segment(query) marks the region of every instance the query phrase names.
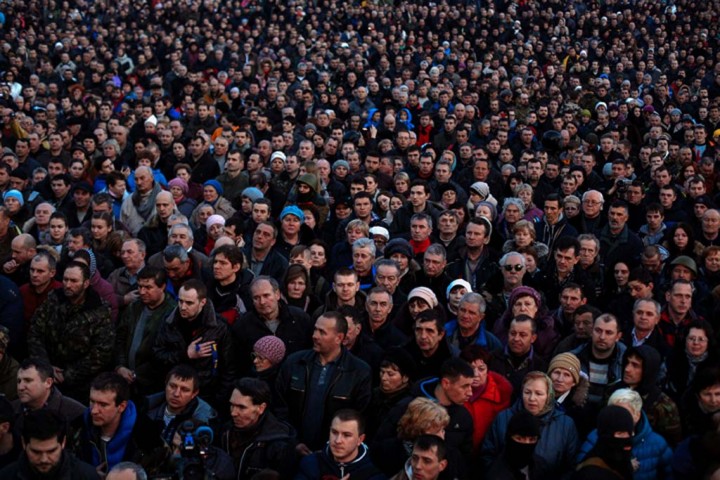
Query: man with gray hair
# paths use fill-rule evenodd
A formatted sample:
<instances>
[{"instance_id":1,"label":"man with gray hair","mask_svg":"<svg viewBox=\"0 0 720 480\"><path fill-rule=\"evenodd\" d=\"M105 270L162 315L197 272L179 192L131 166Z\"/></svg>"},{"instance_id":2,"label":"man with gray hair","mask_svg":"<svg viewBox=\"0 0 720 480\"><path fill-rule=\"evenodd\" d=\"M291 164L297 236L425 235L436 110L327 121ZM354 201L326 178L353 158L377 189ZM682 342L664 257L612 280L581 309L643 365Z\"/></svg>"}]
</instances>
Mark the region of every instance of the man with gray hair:
<instances>
[{"instance_id":1,"label":"man with gray hair","mask_svg":"<svg viewBox=\"0 0 720 480\"><path fill-rule=\"evenodd\" d=\"M121 207L120 219L128 228L133 235L136 236L145 223L155 212L156 197L161 192L161 188L154 180L152 171L149 167L143 166L139 166L135 171L136 188L135 192L124 200Z\"/></svg>"},{"instance_id":2,"label":"man with gray hair","mask_svg":"<svg viewBox=\"0 0 720 480\"><path fill-rule=\"evenodd\" d=\"M633 323L623 334L622 341L628 347L638 347L644 345L652 347L660 353L665 358L667 359L672 350L657 327L661 317L662 307L659 302L651 298L646 300L642 298L635 301L633 308Z\"/></svg>"},{"instance_id":3,"label":"man with gray hair","mask_svg":"<svg viewBox=\"0 0 720 480\"><path fill-rule=\"evenodd\" d=\"M144 469L140 466L131 462L120 462L113 467L108 473L105 480L147 480L147 475Z\"/></svg>"},{"instance_id":4,"label":"man with gray hair","mask_svg":"<svg viewBox=\"0 0 720 480\"><path fill-rule=\"evenodd\" d=\"M596 190L587 190L582 196L581 212L579 231L587 233L592 233L598 236L605 224L606 217L602 214L604 203L604 198L602 193Z\"/></svg>"},{"instance_id":5,"label":"man with gray hair","mask_svg":"<svg viewBox=\"0 0 720 480\"><path fill-rule=\"evenodd\" d=\"M447 288L452 279L446 271L447 261L447 254L445 248L439 244L432 244L427 249L423 257L422 271L418 272L416 277L418 286L424 286L430 288L435 294L439 302L444 306L447 302Z\"/></svg>"},{"instance_id":6,"label":"man with gray hair","mask_svg":"<svg viewBox=\"0 0 720 480\"><path fill-rule=\"evenodd\" d=\"M466 346L474 344L482 347L491 352L492 351L502 349L502 344L497 337L485 329L484 323L485 313L487 308L485 299L481 294L470 291L463 296L459 303L458 310L457 319L446 323L445 328L447 340L453 346L460 350L464 349Z\"/></svg>"},{"instance_id":7,"label":"man with gray hair","mask_svg":"<svg viewBox=\"0 0 720 480\"><path fill-rule=\"evenodd\" d=\"M361 291L369 291L372 287L374 281L375 271L374 262L376 258L376 247L374 241L368 238L359 238L352 244L353 267L359 279Z\"/></svg>"}]
</instances>

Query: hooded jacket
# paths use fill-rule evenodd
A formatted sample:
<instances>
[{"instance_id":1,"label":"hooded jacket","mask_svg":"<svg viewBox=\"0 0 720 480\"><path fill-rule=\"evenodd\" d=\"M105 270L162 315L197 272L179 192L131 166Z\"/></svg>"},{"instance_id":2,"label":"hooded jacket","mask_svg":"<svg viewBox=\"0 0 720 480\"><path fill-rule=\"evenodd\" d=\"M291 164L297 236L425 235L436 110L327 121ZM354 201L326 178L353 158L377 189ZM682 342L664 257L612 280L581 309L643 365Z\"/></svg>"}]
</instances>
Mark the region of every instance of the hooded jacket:
<instances>
[{"instance_id":1,"label":"hooded jacket","mask_svg":"<svg viewBox=\"0 0 720 480\"><path fill-rule=\"evenodd\" d=\"M358 454L356 458L350 462L346 463L337 463L332 456L329 445L325 447L322 451L304 457L300 464L295 480L311 480L322 479L326 480L335 479L341 479L347 476L354 480L383 480L387 477L375 467L370 458L368 448L364 443L359 446Z\"/></svg>"},{"instance_id":2,"label":"hooded jacket","mask_svg":"<svg viewBox=\"0 0 720 480\"><path fill-rule=\"evenodd\" d=\"M632 451L633 457L640 464L633 477L634 480L672 479L672 461L673 453L664 438L657 433L653 431L646 415L643 411L642 416L635 428L635 434L632 441ZM582 461L594 447L598 440L598 430L593 430L581 447L577 460Z\"/></svg>"},{"instance_id":3,"label":"hooded jacket","mask_svg":"<svg viewBox=\"0 0 720 480\"><path fill-rule=\"evenodd\" d=\"M489 371L486 384L484 390L480 393L474 393L469 402L465 403L465 407L470 413L474 423L473 434L473 446L476 452L481 445L487 431L498 414L509 407L513 391L512 386L505 378L495 372Z\"/></svg>"},{"instance_id":4,"label":"hooded jacket","mask_svg":"<svg viewBox=\"0 0 720 480\"><path fill-rule=\"evenodd\" d=\"M658 384L661 371L662 359L657 350L650 346L642 345L637 347L629 347L623 358L623 371L626 366L631 355L637 356L642 359L643 369L642 378L640 384L634 388L641 396L643 401L643 411L647 416L649 422L654 431L663 436L671 445L676 445L682 440L682 429L678 407L670 397L662 391ZM624 382L620 382L615 389L628 387Z\"/></svg>"}]
</instances>

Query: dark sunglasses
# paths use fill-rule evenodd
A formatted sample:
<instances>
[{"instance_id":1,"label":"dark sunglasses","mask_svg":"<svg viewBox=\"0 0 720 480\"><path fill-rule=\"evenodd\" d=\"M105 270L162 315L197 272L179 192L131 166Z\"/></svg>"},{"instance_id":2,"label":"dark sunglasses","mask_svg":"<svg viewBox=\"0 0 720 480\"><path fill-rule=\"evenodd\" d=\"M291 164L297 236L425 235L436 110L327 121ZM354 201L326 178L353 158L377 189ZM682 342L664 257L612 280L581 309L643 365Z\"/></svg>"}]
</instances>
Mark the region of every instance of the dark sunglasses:
<instances>
[{"instance_id":1,"label":"dark sunglasses","mask_svg":"<svg viewBox=\"0 0 720 480\"><path fill-rule=\"evenodd\" d=\"M504 265L503 268L508 272L514 271L518 272L520 271L524 268L521 264L517 264L515 265Z\"/></svg>"}]
</instances>

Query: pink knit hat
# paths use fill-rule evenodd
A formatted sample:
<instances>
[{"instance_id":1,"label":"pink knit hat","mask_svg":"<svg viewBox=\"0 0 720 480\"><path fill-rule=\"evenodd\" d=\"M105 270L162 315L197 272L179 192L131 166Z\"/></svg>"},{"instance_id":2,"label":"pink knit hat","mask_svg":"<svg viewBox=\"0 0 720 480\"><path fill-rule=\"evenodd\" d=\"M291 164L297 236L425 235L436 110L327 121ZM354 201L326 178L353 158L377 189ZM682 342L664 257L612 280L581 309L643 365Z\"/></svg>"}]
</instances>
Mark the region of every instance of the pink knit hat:
<instances>
[{"instance_id":1,"label":"pink knit hat","mask_svg":"<svg viewBox=\"0 0 720 480\"><path fill-rule=\"evenodd\" d=\"M253 351L260 356L269 360L273 365L277 365L281 363L285 357L286 349L284 342L278 337L270 335L261 338L254 344Z\"/></svg>"}]
</instances>

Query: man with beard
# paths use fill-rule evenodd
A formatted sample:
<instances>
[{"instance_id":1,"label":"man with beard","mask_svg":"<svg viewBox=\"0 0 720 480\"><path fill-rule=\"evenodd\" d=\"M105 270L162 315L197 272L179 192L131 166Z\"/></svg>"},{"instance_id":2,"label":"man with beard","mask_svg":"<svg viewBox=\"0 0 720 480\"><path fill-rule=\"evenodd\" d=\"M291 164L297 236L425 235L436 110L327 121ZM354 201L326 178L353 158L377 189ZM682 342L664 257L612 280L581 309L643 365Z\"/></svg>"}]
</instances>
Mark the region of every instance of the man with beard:
<instances>
[{"instance_id":1,"label":"man with beard","mask_svg":"<svg viewBox=\"0 0 720 480\"><path fill-rule=\"evenodd\" d=\"M93 466L81 461L69 452L65 452L67 428L65 421L55 413L45 409L41 409L26 415L22 433L23 452L18 460L0 471L0 479L41 478L49 480L68 478L79 480L94 480L99 478Z\"/></svg>"}]
</instances>

